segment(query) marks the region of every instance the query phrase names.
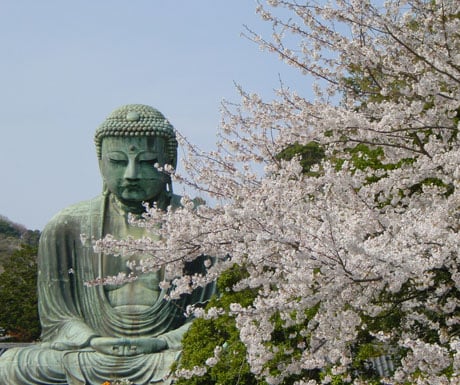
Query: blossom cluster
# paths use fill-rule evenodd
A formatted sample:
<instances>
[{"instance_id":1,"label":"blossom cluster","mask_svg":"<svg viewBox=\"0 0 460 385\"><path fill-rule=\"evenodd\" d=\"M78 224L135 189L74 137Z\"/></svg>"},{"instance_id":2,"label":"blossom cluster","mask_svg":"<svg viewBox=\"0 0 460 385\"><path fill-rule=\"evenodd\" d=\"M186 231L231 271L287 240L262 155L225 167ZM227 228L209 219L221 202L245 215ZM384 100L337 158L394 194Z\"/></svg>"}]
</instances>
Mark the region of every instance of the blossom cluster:
<instances>
[{"instance_id":1,"label":"blossom cluster","mask_svg":"<svg viewBox=\"0 0 460 385\"><path fill-rule=\"evenodd\" d=\"M172 175L173 179L187 182L212 197L216 204L196 206L186 198L182 208L164 213L148 209L145 220L152 232L151 238L113 242L121 253L141 250L152 257L142 265L142 271L164 267L172 284L171 298L215 279L233 264L244 265L248 273L233 289L258 289L258 294L250 307L235 303L231 308L253 373L270 384L279 384L291 376L303 377L297 384L331 383L336 378L359 384L366 383L352 366L362 341L395 350L395 368L389 383L456 384L460 381L460 354L458 338L460 323L460 272L458 250L460 222L460 150L458 133L460 116L460 7L455 0L378 2L338 0L321 5L313 1L268 1L258 5L257 12L275 27L271 41L248 30L248 36L266 50L278 54L283 61L315 79L314 98L303 97L283 85L271 103L241 90L241 104L236 107L225 105L217 151L199 151L178 134L179 141L189 152L184 164L189 176ZM278 156L293 144L307 145L313 142L324 148L325 157L305 171L299 156L288 159ZM222 261L211 266L207 276L178 277L182 264L200 255L211 255ZM285 330L295 330L287 337L296 343L288 348L273 342L276 318ZM183 371L186 376L205 373L205 366ZM316 369L326 374L319 379L307 377ZM208 360L209 367L217 362L218 354ZM101 249L113 247L109 238ZM220 316L214 308L208 317Z\"/></svg>"}]
</instances>

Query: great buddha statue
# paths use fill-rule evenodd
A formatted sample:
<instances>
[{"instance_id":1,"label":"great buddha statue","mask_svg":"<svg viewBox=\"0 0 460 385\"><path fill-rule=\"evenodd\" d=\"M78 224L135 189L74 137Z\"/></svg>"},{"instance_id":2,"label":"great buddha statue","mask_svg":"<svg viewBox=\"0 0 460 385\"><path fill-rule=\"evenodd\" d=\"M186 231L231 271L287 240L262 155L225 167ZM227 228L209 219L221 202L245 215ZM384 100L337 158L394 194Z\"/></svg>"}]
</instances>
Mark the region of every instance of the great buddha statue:
<instances>
[{"instance_id":1,"label":"great buddha statue","mask_svg":"<svg viewBox=\"0 0 460 385\"><path fill-rule=\"evenodd\" d=\"M42 328L41 342L28 347L9 349L0 358L0 385L66 384L73 385L100 385L107 381L125 378L138 385L171 383L170 366L179 358L182 338L191 321L184 316L185 306L206 302L215 291L212 284L174 301L164 299L168 291L160 289L159 283L163 280L162 270L142 275L136 280L119 285L104 285L88 286L84 283L122 272L129 272L124 258L95 252L90 242L84 243L80 240L83 233L89 238L101 239L108 233L119 239L129 236L142 237L144 230L128 223L128 213L141 214L145 209L143 203L155 204L162 209L179 207L179 197L173 194L170 177L154 166L169 164L175 167L177 158L177 143L173 127L158 110L144 105L126 105L114 111L96 131L95 140L100 169L104 184L102 195L94 199L76 204L63 210L54 217L43 231L40 241L38 259L38 285L39 311ZM204 263L200 258L186 267L186 273L204 272ZM144 258L140 255L133 258Z\"/></svg>"}]
</instances>

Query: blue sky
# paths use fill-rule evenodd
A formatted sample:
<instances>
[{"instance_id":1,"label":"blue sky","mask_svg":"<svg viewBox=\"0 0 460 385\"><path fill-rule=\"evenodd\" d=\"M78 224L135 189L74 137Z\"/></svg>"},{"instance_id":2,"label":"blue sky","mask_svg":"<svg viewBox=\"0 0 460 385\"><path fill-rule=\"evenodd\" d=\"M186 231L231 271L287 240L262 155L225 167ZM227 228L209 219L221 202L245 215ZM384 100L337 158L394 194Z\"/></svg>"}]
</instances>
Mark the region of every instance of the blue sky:
<instances>
[{"instance_id":1,"label":"blue sky","mask_svg":"<svg viewBox=\"0 0 460 385\"><path fill-rule=\"evenodd\" d=\"M138 103L151 105L163 112L176 128L193 142L207 149L213 149L220 118L220 104L223 99L238 102L239 98L234 86L235 82L252 92L257 92L269 98L281 78L301 89L303 79L272 55L260 51L255 44L240 36L246 25L268 36L272 29L255 14L256 0L97 0L66 1L62 0L0 0L0 113L2 181L0 188L0 214L31 229L41 229L56 212L73 203L94 197L101 192L101 184L93 143L93 132L110 112L123 104Z\"/></svg>"}]
</instances>

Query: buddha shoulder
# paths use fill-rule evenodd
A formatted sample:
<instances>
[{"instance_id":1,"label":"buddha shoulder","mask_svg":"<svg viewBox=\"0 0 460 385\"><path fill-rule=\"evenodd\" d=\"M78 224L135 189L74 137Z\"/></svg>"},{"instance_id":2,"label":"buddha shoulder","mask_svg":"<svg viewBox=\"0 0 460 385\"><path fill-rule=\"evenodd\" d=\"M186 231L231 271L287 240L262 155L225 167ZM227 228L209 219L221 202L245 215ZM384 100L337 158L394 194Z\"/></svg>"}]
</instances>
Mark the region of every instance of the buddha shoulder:
<instances>
[{"instance_id":1,"label":"buddha shoulder","mask_svg":"<svg viewBox=\"0 0 460 385\"><path fill-rule=\"evenodd\" d=\"M52 218L45 227L43 232L45 233L58 230L64 231L74 229L79 229L87 222L96 220L101 214L101 208L103 201L103 196L99 196L90 200L80 202L67 207L63 209L55 215Z\"/></svg>"}]
</instances>

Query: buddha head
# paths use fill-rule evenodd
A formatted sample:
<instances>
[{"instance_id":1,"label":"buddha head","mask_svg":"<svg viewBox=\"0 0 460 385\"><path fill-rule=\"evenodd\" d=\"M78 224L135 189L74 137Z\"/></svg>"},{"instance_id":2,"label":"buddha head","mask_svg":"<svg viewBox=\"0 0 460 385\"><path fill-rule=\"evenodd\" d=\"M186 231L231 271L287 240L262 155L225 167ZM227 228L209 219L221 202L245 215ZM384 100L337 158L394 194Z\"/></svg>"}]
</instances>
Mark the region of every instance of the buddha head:
<instances>
[{"instance_id":1,"label":"buddha head","mask_svg":"<svg viewBox=\"0 0 460 385\"><path fill-rule=\"evenodd\" d=\"M175 168L177 161L177 141L173 127L159 111L149 106L136 104L122 106L112 112L109 116L97 129L95 135L95 141L100 170L104 181L104 191L113 194L121 202L130 206L138 205L143 202L155 202L164 201L172 191L170 176L159 170L167 163Z\"/></svg>"}]
</instances>

